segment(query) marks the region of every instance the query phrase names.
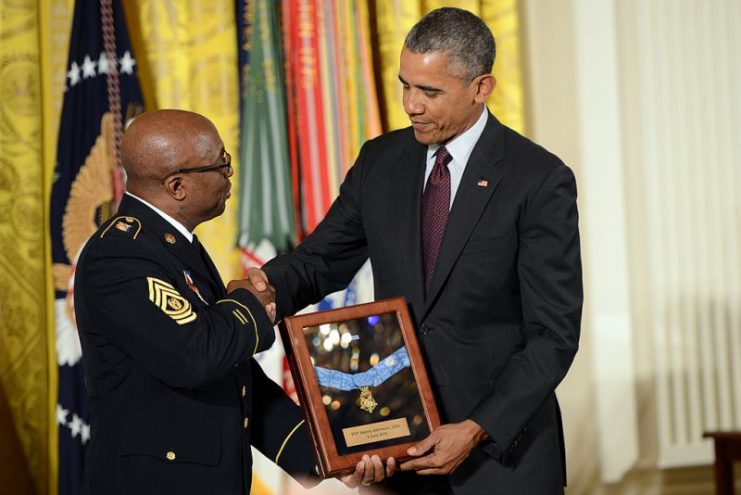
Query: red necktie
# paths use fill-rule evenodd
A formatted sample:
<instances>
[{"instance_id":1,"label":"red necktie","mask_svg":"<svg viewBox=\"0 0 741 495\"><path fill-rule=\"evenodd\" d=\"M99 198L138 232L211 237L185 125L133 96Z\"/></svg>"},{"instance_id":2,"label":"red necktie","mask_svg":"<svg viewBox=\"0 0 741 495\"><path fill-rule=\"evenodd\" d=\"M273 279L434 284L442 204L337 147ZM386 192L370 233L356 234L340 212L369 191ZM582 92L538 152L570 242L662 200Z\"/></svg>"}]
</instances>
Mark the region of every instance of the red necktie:
<instances>
[{"instance_id":1,"label":"red necktie","mask_svg":"<svg viewBox=\"0 0 741 495\"><path fill-rule=\"evenodd\" d=\"M435 268L441 243L447 222L450 205L450 175L447 165L453 159L446 148L442 146L437 150L435 163L427 182L422 199L422 235L424 263L425 293L428 291Z\"/></svg>"}]
</instances>

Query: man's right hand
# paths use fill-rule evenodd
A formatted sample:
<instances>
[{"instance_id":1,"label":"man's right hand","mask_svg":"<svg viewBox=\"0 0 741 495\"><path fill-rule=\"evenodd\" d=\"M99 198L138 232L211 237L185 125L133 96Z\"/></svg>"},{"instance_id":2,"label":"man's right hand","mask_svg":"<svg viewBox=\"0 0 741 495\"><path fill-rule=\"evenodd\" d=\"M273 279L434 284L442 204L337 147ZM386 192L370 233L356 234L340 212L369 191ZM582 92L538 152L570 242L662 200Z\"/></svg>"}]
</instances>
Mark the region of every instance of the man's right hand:
<instances>
[{"instance_id":1,"label":"man's right hand","mask_svg":"<svg viewBox=\"0 0 741 495\"><path fill-rule=\"evenodd\" d=\"M267 282L267 278L263 272L258 270L265 277L261 280L258 280L258 284L253 283L254 276L250 278L248 270L248 278L230 281L227 286L227 292L230 293L235 290L241 288L248 290L255 296L265 309L272 322L275 322L276 311L275 298L275 289Z\"/></svg>"},{"instance_id":2,"label":"man's right hand","mask_svg":"<svg viewBox=\"0 0 741 495\"><path fill-rule=\"evenodd\" d=\"M247 270L245 279L250 281L258 291L262 291L266 289L270 286L267 275L259 268L252 267Z\"/></svg>"}]
</instances>

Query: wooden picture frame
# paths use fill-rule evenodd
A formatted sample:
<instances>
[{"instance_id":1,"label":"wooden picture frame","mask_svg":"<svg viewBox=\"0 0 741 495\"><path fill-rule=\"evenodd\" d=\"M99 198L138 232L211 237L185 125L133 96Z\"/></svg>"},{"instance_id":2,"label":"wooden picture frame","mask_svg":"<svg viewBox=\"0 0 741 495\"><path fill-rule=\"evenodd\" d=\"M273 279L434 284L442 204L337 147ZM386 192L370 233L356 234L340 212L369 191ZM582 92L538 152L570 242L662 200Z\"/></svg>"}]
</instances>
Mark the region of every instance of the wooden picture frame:
<instances>
[{"instance_id":1,"label":"wooden picture frame","mask_svg":"<svg viewBox=\"0 0 741 495\"><path fill-rule=\"evenodd\" d=\"M425 437L440 425L439 415L405 298L399 297L359 305L284 318L279 326L294 382L309 430L321 476L325 478L352 471L364 454L377 454L385 461L389 456L401 461L410 457L406 452L409 447Z\"/></svg>"}]
</instances>

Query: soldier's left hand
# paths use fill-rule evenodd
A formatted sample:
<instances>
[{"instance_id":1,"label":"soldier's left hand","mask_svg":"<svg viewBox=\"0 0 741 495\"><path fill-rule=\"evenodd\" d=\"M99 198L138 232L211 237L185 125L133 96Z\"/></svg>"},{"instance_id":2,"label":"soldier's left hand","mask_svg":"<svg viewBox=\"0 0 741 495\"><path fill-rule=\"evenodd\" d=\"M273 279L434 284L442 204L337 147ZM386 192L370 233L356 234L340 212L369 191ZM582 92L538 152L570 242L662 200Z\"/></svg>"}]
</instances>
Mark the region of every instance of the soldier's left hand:
<instances>
[{"instance_id":1,"label":"soldier's left hand","mask_svg":"<svg viewBox=\"0 0 741 495\"><path fill-rule=\"evenodd\" d=\"M388 458L385 466L378 455L369 456L365 454L357 464L354 472L338 478L349 488L355 488L361 485L368 486L381 481L393 475L396 469L396 460L392 457Z\"/></svg>"}]
</instances>

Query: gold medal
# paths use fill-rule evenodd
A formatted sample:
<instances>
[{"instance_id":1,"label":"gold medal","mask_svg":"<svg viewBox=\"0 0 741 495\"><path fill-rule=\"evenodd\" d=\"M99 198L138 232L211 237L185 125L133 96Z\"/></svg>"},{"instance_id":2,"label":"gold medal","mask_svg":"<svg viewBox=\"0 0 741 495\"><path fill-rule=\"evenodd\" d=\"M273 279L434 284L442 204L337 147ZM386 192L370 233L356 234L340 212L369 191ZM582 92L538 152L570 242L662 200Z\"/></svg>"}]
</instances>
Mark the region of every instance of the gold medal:
<instances>
[{"instance_id":1,"label":"gold medal","mask_svg":"<svg viewBox=\"0 0 741 495\"><path fill-rule=\"evenodd\" d=\"M368 412L368 413L372 413L378 404L373 397L369 387L365 386L360 388L360 408Z\"/></svg>"}]
</instances>

